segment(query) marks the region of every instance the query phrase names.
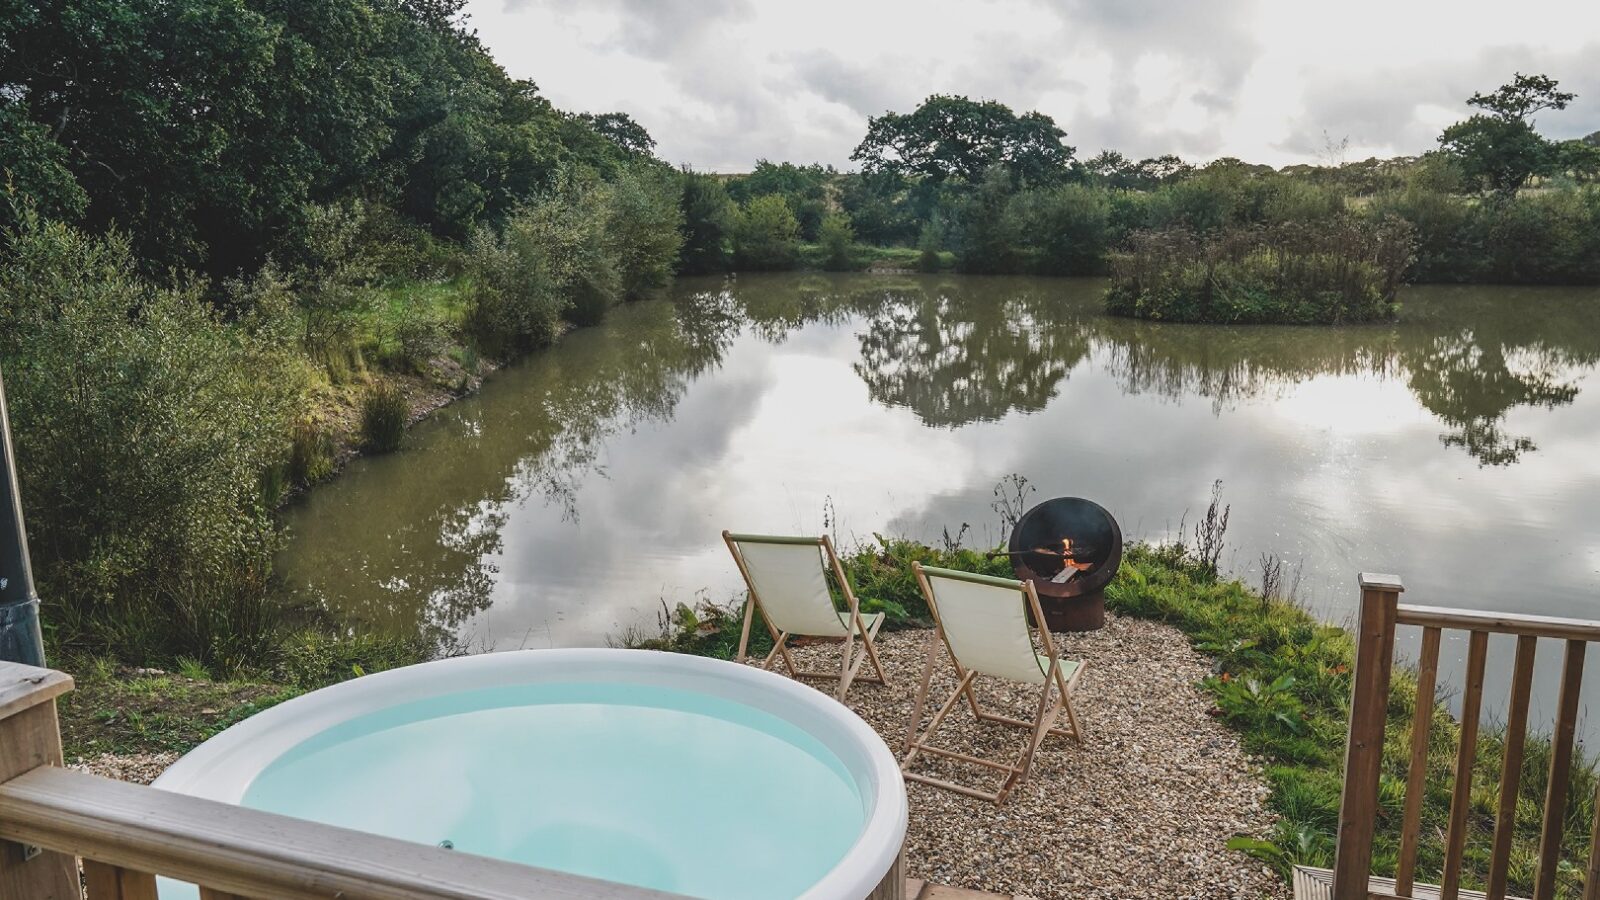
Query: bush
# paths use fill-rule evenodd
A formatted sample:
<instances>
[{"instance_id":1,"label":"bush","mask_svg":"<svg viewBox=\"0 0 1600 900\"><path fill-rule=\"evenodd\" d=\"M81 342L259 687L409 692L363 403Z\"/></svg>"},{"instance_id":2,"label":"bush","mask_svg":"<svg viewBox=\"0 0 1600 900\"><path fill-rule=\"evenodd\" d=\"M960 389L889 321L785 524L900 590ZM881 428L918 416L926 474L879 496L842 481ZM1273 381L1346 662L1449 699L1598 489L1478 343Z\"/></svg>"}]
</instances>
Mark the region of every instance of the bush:
<instances>
[{"instance_id":1,"label":"bush","mask_svg":"<svg viewBox=\"0 0 1600 900\"><path fill-rule=\"evenodd\" d=\"M734 264L740 270L781 270L794 268L798 250L798 221L784 198L774 193L754 198L740 208L734 219L732 232Z\"/></svg>"},{"instance_id":2,"label":"bush","mask_svg":"<svg viewBox=\"0 0 1600 900\"><path fill-rule=\"evenodd\" d=\"M1026 232L1013 201L1011 176L1000 166L994 166L980 183L951 204L949 239L957 259L957 270L967 273L994 274L1020 272L1024 267Z\"/></svg>"},{"instance_id":3,"label":"bush","mask_svg":"<svg viewBox=\"0 0 1600 900\"><path fill-rule=\"evenodd\" d=\"M1032 269L1039 274L1056 275L1091 275L1104 273L1109 234L1110 201L1106 191L1075 185L1066 185L1052 189L1025 193L1013 200L1014 208L1009 213L1020 220L1021 232L1037 250Z\"/></svg>"},{"instance_id":4,"label":"bush","mask_svg":"<svg viewBox=\"0 0 1600 900\"><path fill-rule=\"evenodd\" d=\"M585 325L597 321L622 295L622 276L605 229L612 210L610 188L592 180L570 178L559 190L519 209L498 234L482 229L474 237L469 255L473 276L466 327L483 349L499 354L516 353L547 345L560 333L563 316Z\"/></svg>"},{"instance_id":5,"label":"bush","mask_svg":"<svg viewBox=\"0 0 1600 900\"><path fill-rule=\"evenodd\" d=\"M822 253L823 269L830 271L846 271L852 268L852 254L855 236L850 217L843 213L831 213L822 220L819 230L819 242Z\"/></svg>"},{"instance_id":6,"label":"bush","mask_svg":"<svg viewBox=\"0 0 1600 900\"><path fill-rule=\"evenodd\" d=\"M293 483L300 486L308 486L324 480L333 473L334 467L335 442L329 432L310 419L302 419L295 423L291 433L289 458L286 467L286 476Z\"/></svg>"},{"instance_id":7,"label":"bush","mask_svg":"<svg viewBox=\"0 0 1600 900\"><path fill-rule=\"evenodd\" d=\"M638 299L664 287L670 282L684 239L681 231L684 221L680 195L681 185L673 171L657 166L638 165L624 172L610 187L605 225L606 240L615 259L623 299ZM592 296L585 301L592 305L596 298Z\"/></svg>"},{"instance_id":8,"label":"bush","mask_svg":"<svg viewBox=\"0 0 1600 900\"><path fill-rule=\"evenodd\" d=\"M0 260L0 360L8 379L19 472L41 593L52 600L53 641L63 649L112 654L142 664L188 655L206 661L233 659L265 639L266 582L280 534L262 492L263 474L286 457L290 415L304 385L293 359L263 331L225 323L211 309L197 287L160 288L142 279L123 237L92 238L63 225L28 220L5 238Z\"/></svg>"},{"instance_id":9,"label":"bush","mask_svg":"<svg viewBox=\"0 0 1600 900\"><path fill-rule=\"evenodd\" d=\"M681 200L684 239L680 252L678 271L683 274L702 274L727 272L731 262L730 234L737 211L722 182L717 176L684 170Z\"/></svg>"},{"instance_id":10,"label":"bush","mask_svg":"<svg viewBox=\"0 0 1600 900\"><path fill-rule=\"evenodd\" d=\"M1112 282L1106 294L1107 309L1113 314L1173 321L1236 323L1345 323L1391 318L1396 310L1396 292L1414 255L1415 237L1409 224L1393 218L1379 221L1342 219L1333 222L1225 229L1207 237L1188 230L1138 232L1129 239L1127 251L1112 257Z\"/></svg>"},{"instance_id":11,"label":"bush","mask_svg":"<svg viewBox=\"0 0 1600 900\"><path fill-rule=\"evenodd\" d=\"M368 389L362 397L360 413L360 432L363 448L370 453L387 453L398 449L402 442L409 415L409 403L404 393L395 384L381 380Z\"/></svg>"}]
</instances>

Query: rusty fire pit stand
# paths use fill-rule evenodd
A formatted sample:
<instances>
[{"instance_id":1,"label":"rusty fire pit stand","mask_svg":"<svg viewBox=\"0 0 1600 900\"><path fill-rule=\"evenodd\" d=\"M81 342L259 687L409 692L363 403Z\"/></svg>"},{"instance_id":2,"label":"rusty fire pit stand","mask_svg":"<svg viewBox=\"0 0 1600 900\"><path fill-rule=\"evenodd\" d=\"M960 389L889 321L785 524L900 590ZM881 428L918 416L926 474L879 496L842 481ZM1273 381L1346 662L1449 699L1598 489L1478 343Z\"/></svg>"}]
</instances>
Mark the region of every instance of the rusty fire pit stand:
<instances>
[{"instance_id":1,"label":"rusty fire pit stand","mask_svg":"<svg viewBox=\"0 0 1600 900\"><path fill-rule=\"evenodd\" d=\"M1011 532L1007 550L1017 579L1034 582L1049 631L1056 632L1077 632L1097 630L1105 625L1105 587L1118 572L1124 546L1120 527L1112 515L1098 504L1082 498L1064 497L1044 501L1025 512Z\"/></svg>"}]
</instances>

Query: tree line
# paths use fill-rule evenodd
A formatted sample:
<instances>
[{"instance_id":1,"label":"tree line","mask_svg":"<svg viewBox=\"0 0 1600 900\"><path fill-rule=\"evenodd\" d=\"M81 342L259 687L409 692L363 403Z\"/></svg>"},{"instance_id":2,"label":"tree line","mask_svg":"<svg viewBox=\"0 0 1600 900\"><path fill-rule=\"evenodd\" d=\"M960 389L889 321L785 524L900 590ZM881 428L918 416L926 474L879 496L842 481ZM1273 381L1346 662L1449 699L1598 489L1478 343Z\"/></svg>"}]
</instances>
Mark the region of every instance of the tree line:
<instances>
[{"instance_id":1,"label":"tree line","mask_svg":"<svg viewBox=\"0 0 1600 900\"><path fill-rule=\"evenodd\" d=\"M145 661L191 657L222 672L266 663L283 647L285 612L274 603L271 560L284 535L273 513L288 491L328 476L346 445L385 449L398 442L417 385L461 391L487 367L553 341L563 329L597 322L612 304L651 294L676 274L804 267L859 269L889 246L896 264L979 272L1101 274L1133 233L1174 228L1195 232L1348 216L1402 216L1418 233L1416 276L1435 280L1600 281L1600 201L1593 186L1600 147L1542 138L1533 117L1571 102L1551 79L1531 75L1472 101L1481 113L1446 132L1437 151L1416 159L1276 171L1230 159L1196 167L1170 156L1131 161L1111 151L1083 160L1051 117L986 100L934 95L912 112L874 116L853 156L859 171L764 160L740 177L676 170L656 158L649 131L622 112L566 112L495 62L466 21L460 0L0 0L0 366L6 372L34 557L54 647Z\"/></svg>"}]
</instances>

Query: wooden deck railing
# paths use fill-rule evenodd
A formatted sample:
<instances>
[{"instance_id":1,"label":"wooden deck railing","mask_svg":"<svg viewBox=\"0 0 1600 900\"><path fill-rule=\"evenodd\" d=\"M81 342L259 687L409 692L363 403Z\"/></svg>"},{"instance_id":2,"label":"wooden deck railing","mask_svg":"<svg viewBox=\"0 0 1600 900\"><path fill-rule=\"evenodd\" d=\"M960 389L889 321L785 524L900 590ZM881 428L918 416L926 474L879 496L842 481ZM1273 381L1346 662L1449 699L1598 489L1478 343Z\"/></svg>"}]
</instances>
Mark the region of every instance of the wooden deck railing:
<instances>
[{"instance_id":1,"label":"wooden deck railing","mask_svg":"<svg viewBox=\"0 0 1600 900\"><path fill-rule=\"evenodd\" d=\"M1470 825L1472 773L1476 760L1489 636L1496 633L1516 636L1503 762L1485 897L1502 900L1506 894L1538 639L1547 637L1564 641L1564 652L1540 842L1536 860L1533 900L1553 898L1561 852L1586 645L1600 640L1600 622L1399 604L1402 585L1395 576L1363 574L1353 691L1332 890L1333 900L1414 897L1421 813L1443 630L1468 631L1468 652L1461 713L1461 728L1438 894L1439 900L1455 900L1461 893L1462 868ZM1415 716L1413 720L1397 869L1392 892L1373 889L1370 872L1394 646L1399 625L1422 628ZM1596 822L1584 900L1600 900L1600 824Z\"/></svg>"},{"instance_id":2,"label":"wooden deck railing","mask_svg":"<svg viewBox=\"0 0 1600 900\"><path fill-rule=\"evenodd\" d=\"M81 900L79 858L88 900L156 900L156 874L199 884L203 900L367 898L529 898L639 900L673 895L421 845L124 783L61 768L62 752L55 698L72 689L71 677L49 670L0 662L0 900Z\"/></svg>"}]
</instances>

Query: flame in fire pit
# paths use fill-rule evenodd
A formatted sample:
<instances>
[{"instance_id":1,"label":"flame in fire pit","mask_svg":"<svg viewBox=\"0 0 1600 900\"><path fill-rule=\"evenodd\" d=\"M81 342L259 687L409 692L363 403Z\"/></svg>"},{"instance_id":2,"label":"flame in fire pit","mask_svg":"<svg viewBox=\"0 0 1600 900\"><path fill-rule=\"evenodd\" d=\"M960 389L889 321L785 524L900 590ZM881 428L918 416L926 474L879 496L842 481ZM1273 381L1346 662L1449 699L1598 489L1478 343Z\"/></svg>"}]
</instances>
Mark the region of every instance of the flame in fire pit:
<instances>
[{"instance_id":1,"label":"flame in fire pit","mask_svg":"<svg viewBox=\"0 0 1600 900\"><path fill-rule=\"evenodd\" d=\"M1063 548L1061 554L1065 566L1081 571L1085 571L1093 567L1094 563L1090 562L1077 560L1074 555L1073 544L1071 538L1064 538L1062 541Z\"/></svg>"}]
</instances>

